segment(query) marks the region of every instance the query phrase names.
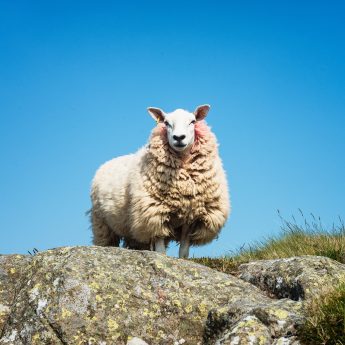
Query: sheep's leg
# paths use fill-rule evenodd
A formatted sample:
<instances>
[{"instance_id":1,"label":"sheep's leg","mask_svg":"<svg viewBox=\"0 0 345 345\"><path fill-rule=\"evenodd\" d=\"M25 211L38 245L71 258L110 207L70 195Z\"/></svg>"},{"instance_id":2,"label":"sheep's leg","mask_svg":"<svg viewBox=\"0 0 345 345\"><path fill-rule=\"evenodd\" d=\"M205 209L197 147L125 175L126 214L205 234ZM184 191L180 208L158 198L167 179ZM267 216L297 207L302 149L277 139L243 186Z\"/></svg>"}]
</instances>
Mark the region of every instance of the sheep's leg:
<instances>
[{"instance_id":1,"label":"sheep's leg","mask_svg":"<svg viewBox=\"0 0 345 345\"><path fill-rule=\"evenodd\" d=\"M180 243L179 252L179 258L188 258L189 254L190 240L189 231L188 233L189 228L188 225L184 225L182 226Z\"/></svg>"},{"instance_id":2,"label":"sheep's leg","mask_svg":"<svg viewBox=\"0 0 345 345\"><path fill-rule=\"evenodd\" d=\"M103 246L113 246L118 247L120 242L120 237L117 235L115 233L101 218L99 218L95 212L91 212L91 218L93 234L93 243L94 245Z\"/></svg>"},{"instance_id":3,"label":"sheep's leg","mask_svg":"<svg viewBox=\"0 0 345 345\"><path fill-rule=\"evenodd\" d=\"M125 237L124 240L123 247L128 249L139 250L149 250L150 248L150 244L146 243L142 243L135 240L131 238L127 237Z\"/></svg>"},{"instance_id":4,"label":"sheep's leg","mask_svg":"<svg viewBox=\"0 0 345 345\"><path fill-rule=\"evenodd\" d=\"M165 254L166 252L166 250L164 238L156 238L155 241L155 251L161 253Z\"/></svg>"}]
</instances>

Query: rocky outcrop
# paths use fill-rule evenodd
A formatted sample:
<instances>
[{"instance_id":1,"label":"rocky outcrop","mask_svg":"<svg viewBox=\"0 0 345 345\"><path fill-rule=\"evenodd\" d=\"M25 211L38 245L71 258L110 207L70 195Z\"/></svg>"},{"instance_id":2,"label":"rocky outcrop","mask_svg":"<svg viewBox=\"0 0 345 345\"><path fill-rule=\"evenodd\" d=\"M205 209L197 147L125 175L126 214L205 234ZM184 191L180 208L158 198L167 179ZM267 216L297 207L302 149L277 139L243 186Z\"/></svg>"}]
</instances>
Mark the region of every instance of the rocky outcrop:
<instances>
[{"instance_id":1,"label":"rocky outcrop","mask_svg":"<svg viewBox=\"0 0 345 345\"><path fill-rule=\"evenodd\" d=\"M240 267L238 277L221 273L190 261L172 258L154 252L142 251L132 251L120 248L88 247L68 247L45 251L34 256L12 255L0 256L0 344L88 344L92 345L131 344L293 344L299 344L296 334L298 327L303 321L303 299L308 298L319 291L325 284L332 284L345 278L345 266L323 257L307 257L253 262Z\"/></svg>"},{"instance_id":2,"label":"rocky outcrop","mask_svg":"<svg viewBox=\"0 0 345 345\"><path fill-rule=\"evenodd\" d=\"M261 290L265 291L272 296L278 298L288 298L296 301L301 300L309 299L318 294L323 290L327 290L331 286L335 286L344 281L344 275L345 265L326 257L310 256L294 257L281 259L256 261L241 265L239 268L239 278L258 286Z\"/></svg>"}]
</instances>

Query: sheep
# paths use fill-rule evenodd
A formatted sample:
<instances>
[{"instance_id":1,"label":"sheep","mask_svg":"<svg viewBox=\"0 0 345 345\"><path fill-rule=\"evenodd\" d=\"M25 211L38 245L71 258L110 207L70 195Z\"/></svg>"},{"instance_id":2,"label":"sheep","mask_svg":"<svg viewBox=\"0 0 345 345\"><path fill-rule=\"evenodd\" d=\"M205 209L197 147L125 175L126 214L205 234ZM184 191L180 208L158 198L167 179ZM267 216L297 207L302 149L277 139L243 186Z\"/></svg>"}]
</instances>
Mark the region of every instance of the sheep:
<instances>
[{"instance_id":1,"label":"sheep","mask_svg":"<svg viewBox=\"0 0 345 345\"><path fill-rule=\"evenodd\" d=\"M126 248L153 250L165 254L168 243L173 240L180 243L179 258L188 258L190 246L207 244L218 236L230 213L230 202L226 177L218 151L217 139L204 120L210 109L210 105L201 105L192 113L180 108L168 114L161 109L151 107L147 109L149 113L157 123L150 136L149 143L135 153L115 158L105 163L98 169L92 182L91 193L92 204L91 217L94 244L102 246L119 246L122 239Z\"/></svg>"}]
</instances>

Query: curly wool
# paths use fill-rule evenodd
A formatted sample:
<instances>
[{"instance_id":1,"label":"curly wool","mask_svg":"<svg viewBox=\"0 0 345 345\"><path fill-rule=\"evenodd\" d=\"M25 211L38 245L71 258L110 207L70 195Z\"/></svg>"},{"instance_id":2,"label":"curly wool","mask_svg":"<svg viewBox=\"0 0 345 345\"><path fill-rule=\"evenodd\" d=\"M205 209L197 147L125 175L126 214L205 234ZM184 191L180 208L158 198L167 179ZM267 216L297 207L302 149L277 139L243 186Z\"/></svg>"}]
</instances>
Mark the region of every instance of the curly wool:
<instances>
[{"instance_id":1,"label":"curly wool","mask_svg":"<svg viewBox=\"0 0 345 345\"><path fill-rule=\"evenodd\" d=\"M97 173L92 187L93 209L93 216L99 220L101 216L106 224L107 230L111 229L120 237L133 239L140 243L149 243L153 238L161 237L178 240L181 226L186 224L190 227L191 245L198 245L208 243L216 237L223 226L230 212L230 207L227 184L224 171L219 157L216 138L204 121L199 121L195 126L195 141L188 154L181 156L170 147L167 138L165 125L161 122L153 130L147 147L138 151L137 155L130 155L117 158L105 164L98 179ZM123 179L120 193L118 189L119 183L108 190L112 190L116 194L108 194L100 199L100 191L99 184L105 182L101 179L118 178L109 174L109 164L113 171L121 174L128 173ZM94 226L94 241L97 245L97 238L104 236L104 225L102 230ZM118 171L117 167L125 162L128 166L126 170ZM107 180L107 187L113 183Z\"/></svg>"},{"instance_id":2,"label":"curly wool","mask_svg":"<svg viewBox=\"0 0 345 345\"><path fill-rule=\"evenodd\" d=\"M170 147L167 139L165 125L160 123L153 131L150 139L148 151L141 170L143 177L143 186L145 190L153 199L152 204L148 206L145 199L138 203L138 207L142 210L147 208L145 214L148 218L160 216L161 228L151 235L154 237L164 237L169 236L177 240L178 234L175 230L184 224L192 226L199 221L199 226L195 228L191 234L191 243L195 245L207 243L217 236L229 213L229 204L227 200L227 189L219 174L219 164L215 164L218 157L218 152L216 138L204 121L197 123L195 130L196 135L194 144L189 154L181 157ZM132 228L132 236L140 239L142 230L139 226L139 232ZM137 222L149 223L149 218L146 222L142 218L142 212L137 214L138 218Z\"/></svg>"}]
</instances>

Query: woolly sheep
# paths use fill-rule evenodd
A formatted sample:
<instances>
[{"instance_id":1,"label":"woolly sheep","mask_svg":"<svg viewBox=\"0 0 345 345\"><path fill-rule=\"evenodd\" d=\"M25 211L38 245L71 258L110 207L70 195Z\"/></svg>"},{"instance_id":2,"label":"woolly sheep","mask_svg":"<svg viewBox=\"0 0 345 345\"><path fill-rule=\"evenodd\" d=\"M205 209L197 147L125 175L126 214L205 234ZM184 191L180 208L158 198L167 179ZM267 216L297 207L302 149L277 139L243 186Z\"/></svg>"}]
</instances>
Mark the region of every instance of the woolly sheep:
<instances>
[{"instance_id":1,"label":"woolly sheep","mask_svg":"<svg viewBox=\"0 0 345 345\"><path fill-rule=\"evenodd\" d=\"M133 249L149 249L164 253L167 245L172 239L180 243L179 257L188 258L190 246L209 243L217 236L227 219L230 212L230 204L227 183L221 160L218 154L218 146L216 138L204 120L209 110L210 105L201 105L193 113L180 109L167 113L158 108L148 108L148 112L156 120L157 125L152 131L149 143L135 153L115 158L102 165L97 171L92 183L91 194L92 203L91 218L94 244L104 246L119 246L121 240L124 240L124 246Z\"/></svg>"}]
</instances>

